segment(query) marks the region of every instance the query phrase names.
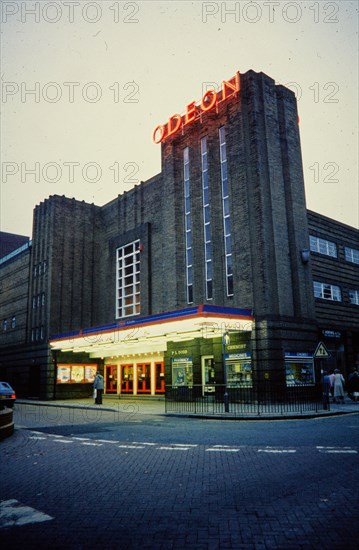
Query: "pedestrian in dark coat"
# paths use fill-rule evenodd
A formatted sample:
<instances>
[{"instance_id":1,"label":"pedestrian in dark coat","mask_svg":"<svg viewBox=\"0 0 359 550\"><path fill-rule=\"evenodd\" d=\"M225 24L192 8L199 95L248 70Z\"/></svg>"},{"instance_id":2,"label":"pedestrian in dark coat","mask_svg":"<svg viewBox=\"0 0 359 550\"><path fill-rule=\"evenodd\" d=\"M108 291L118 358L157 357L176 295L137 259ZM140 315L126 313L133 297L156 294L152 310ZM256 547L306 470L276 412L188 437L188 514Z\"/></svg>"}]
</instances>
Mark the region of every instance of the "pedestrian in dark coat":
<instances>
[{"instance_id":1,"label":"pedestrian in dark coat","mask_svg":"<svg viewBox=\"0 0 359 550\"><path fill-rule=\"evenodd\" d=\"M96 391L95 405L96 404L102 404L102 397L104 389L104 380L103 376L99 373L97 373L94 380L93 386Z\"/></svg>"},{"instance_id":2,"label":"pedestrian in dark coat","mask_svg":"<svg viewBox=\"0 0 359 550\"><path fill-rule=\"evenodd\" d=\"M348 394L350 398L357 402L359 399L359 376L358 372L354 367L348 378Z\"/></svg>"}]
</instances>

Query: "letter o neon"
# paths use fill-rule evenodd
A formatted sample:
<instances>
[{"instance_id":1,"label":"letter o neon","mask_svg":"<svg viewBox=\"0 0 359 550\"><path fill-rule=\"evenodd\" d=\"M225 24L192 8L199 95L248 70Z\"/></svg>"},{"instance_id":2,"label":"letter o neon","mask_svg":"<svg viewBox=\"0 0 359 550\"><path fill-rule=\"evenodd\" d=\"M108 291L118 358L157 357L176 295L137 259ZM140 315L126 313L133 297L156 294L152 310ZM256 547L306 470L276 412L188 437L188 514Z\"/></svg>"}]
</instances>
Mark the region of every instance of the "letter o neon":
<instances>
[{"instance_id":1,"label":"letter o neon","mask_svg":"<svg viewBox=\"0 0 359 550\"><path fill-rule=\"evenodd\" d=\"M208 90L203 97L201 103L201 110L206 112L212 109L216 103L217 101L217 92L214 90ZM211 99L210 103L206 104L205 101L210 95L212 95L212 99Z\"/></svg>"},{"instance_id":2,"label":"letter o neon","mask_svg":"<svg viewBox=\"0 0 359 550\"><path fill-rule=\"evenodd\" d=\"M165 126L163 125L158 125L155 129L153 133L153 139L154 143L158 144L159 143L164 139L166 133ZM158 139L157 134L159 132L160 132L160 136Z\"/></svg>"}]
</instances>

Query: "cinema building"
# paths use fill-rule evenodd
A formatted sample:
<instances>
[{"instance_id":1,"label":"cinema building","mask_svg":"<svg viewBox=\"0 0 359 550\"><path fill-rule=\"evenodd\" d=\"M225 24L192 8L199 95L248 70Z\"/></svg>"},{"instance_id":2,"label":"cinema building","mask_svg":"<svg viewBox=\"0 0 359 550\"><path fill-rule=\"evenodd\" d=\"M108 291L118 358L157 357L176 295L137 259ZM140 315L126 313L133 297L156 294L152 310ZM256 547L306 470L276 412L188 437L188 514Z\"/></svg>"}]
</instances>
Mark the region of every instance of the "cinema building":
<instances>
[{"instance_id":1,"label":"cinema building","mask_svg":"<svg viewBox=\"0 0 359 550\"><path fill-rule=\"evenodd\" d=\"M200 102L188 104L184 115L175 114L154 130L153 139L161 147L162 171L102 207L55 195L35 207L32 240L0 259L2 321L0 344L0 377L11 381L20 394L45 398L88 396L96 369L104 373L107 395L162 396L166 387L199 387L203 395L222 385L254 387L264 381L269 387L318 386L321 366L314 356L320 341L331 354L326 363L329 368L339 366L345 375L359 360L359 231L306 209L297 108L294 93L263 74L250 71L224 82L221 92L208 91Z\"/></svg>"}]
</instances>

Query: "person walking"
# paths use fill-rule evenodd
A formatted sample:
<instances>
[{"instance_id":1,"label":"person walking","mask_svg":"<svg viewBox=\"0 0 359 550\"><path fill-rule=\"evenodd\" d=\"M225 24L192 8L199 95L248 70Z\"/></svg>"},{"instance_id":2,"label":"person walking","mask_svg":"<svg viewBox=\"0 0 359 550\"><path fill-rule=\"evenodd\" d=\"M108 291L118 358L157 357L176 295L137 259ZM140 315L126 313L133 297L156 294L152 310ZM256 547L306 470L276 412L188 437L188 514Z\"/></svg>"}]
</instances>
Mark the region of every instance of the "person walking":
<instances>
[{"instance_id":1,"label":"person walking","mask_svg":"<svg viewBox=\"0 0 359 550\"><path fill-rule=\"evenodd\" d=\"M339 369L335 369L334 372L334 378L333 382L334 392L334 403L336 403L338 398L338 403L344 403L344 385L345 381L343 375L341 374Z\"/></svg>"},{"instance_id":2,"label":"person walking","mask_svg":"<svg viewBox=\"0 0 359 550\"><path fill-rule=\"evenodd\" d=\"M102 398L104 387L104 379L102 375L98 372L97 373L94 380L93 387L96 391L95 405L96 404L102 405Z\"/></svg>"},{"instance_id":3,"label":"person walking","mask_svg":"<svg viewBox=\"0 0 359 550\"><path fill-rule=\"evenodd\" d=\"M359 398L359 376L358 371L354 368L353 368L351 373L348 378L348 394L350 398L357 402Z\"/></svg>"}]
</instances>

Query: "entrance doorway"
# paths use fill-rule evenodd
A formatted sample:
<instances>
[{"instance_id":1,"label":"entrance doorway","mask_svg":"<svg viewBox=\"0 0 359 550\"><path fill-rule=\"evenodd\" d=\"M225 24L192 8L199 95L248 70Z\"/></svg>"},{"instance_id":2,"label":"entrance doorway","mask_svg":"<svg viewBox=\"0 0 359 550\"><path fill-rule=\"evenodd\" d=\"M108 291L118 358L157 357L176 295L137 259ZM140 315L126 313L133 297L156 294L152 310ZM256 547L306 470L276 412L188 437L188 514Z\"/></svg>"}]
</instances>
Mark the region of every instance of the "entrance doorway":
<instances>
[{"instance_id":1,"label":"entrance doorway","mask_svg":"<svg viewBox=\"0 0 359 550\"><path fill-rule=\"evenodd\" d=\"M151 363L146 363L144 364L137 364L137 392L141 394L147 393L151 393Z\"/></svg>"},{"instance_id":2,"label":"entrance doorway","mask_svg":"<svg viewBox=\"0 0 359 550\"><path fill-rule=\"evenodd\" d=\"M121 393L124 394L133 394L133 364L128 364L126 365L120 365L121 379L120 378L121 388Z\"/></svg>"},{"instance_id":3,"label":"entrance doorway","mask_svg":"<svg viewBox=\"0 0 359 550\"><path fill-rule=\"evenodd\" d=\"M106 393L108 394L117 393L118 376L117 375L118 371L117 369L117 365L106 365Z\"/></svg>"},{"instance_id":4,"label":"entrance doorway","mask_svg":"<svg viewBox=\"0 0 359 550\"><path fill-rule=\"evenodd\" d=\"M156 362L155 365L155 393L157 394L164 393L165 391L165 384L164 367L164 363L162 362Z\"/></svg>"},{"instance_id":5,"label":"entrance doorway","mask_svg":"<svg viewBox=\"0 0 359 550\"><path fill-rule=\"evenodd\" d=\"M214 359L214 355L210 356L202 356L201 360L202 364L202 394L207 395L215 392L215 382L216 384L215 376Z\"/></svg>"}]
</instances>

